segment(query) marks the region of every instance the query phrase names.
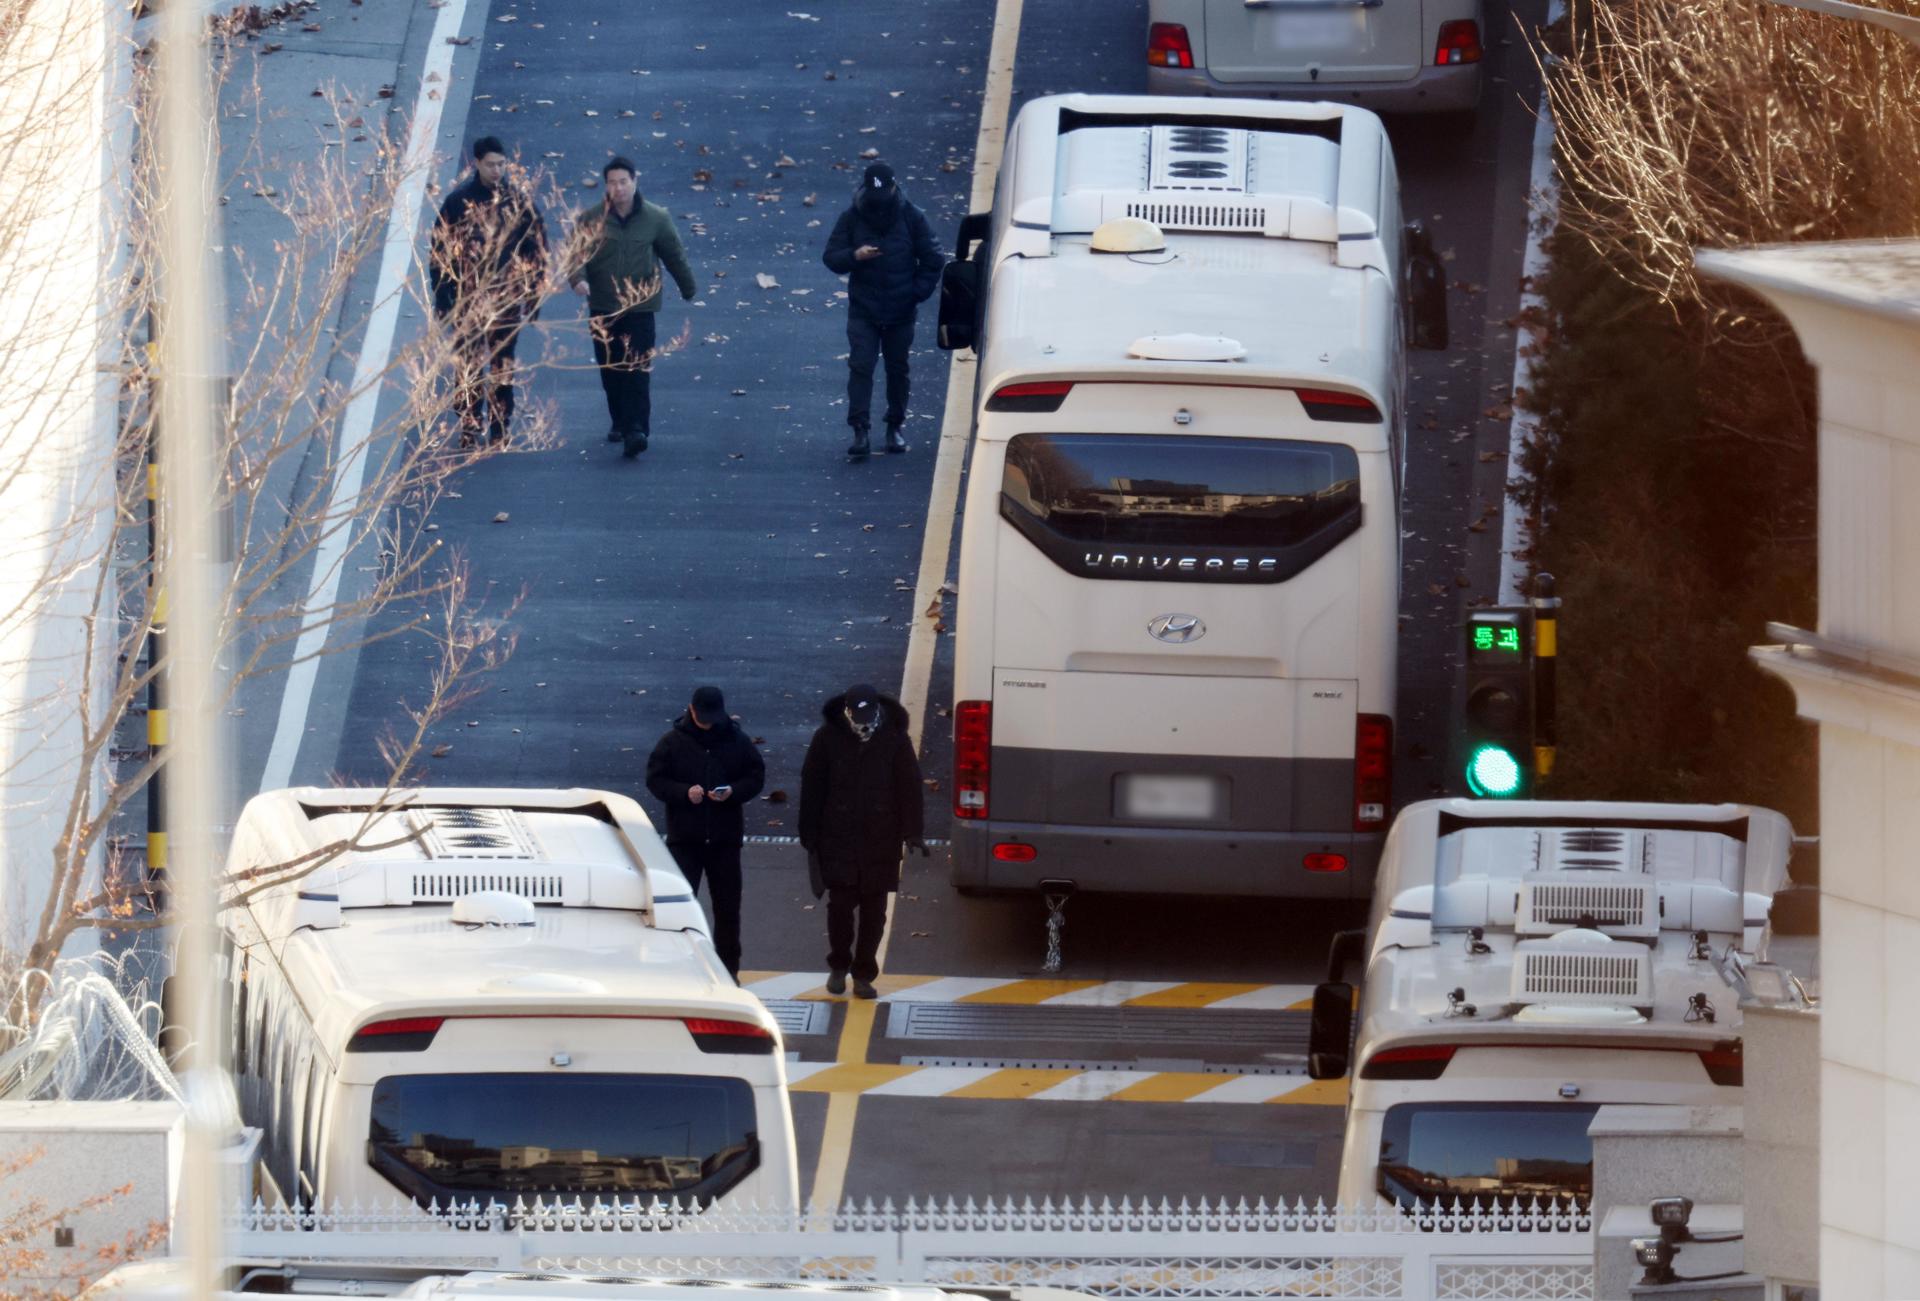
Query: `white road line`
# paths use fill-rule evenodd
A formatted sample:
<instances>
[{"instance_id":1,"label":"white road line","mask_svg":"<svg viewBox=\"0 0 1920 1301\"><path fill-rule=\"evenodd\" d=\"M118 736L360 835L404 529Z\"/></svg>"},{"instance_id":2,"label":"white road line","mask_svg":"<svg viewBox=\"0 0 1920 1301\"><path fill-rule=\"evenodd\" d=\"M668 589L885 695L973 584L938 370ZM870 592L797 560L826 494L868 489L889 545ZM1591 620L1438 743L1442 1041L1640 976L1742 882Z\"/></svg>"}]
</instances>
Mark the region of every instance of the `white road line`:
<instances>
[{"instance_id":1,"label":"white road line","mask_svg":"<svg viewBox=\"0 0 1920 1301\"><path fill-rule=\"evenodd\" d=\"M1117 1006L1136 998L1174 988L1181 982L1121 981L1108 981L1098 985L1053 996L1041 1001L1041 1006L1096 1007Z\"/></svg>"},{"instance_id":2,"label":"white road line","mask_svg":"<svg viewBox=\"0 0 1920 1301\"><path fill-rule=\"evenodd\" d=\"M355 530L353 517L364 479L370 439L389 361L403 289L413 263L416 230L444 105L443 94L429 94L430 87L447 87L455 47L448 41L460 28L467 0L443 0L430 35L409 133L405 170L395 191L370 315L355 368L349 403L342 419L332 486L324 520L327 531L316 546L303 626L294 650L273 741L262 776L262 791L288 786L305 732L321 653L324 649L346 557Z\"/></svg>"},{"instance_id":3,"label":"white road line","mask_svg":"<svg viewBox=\"0 0 1920 1301\"><path fill-rule=\"evenodd\" d=\"M826 972L811 973L803 972L798 973L786 973L746 985L744 989L763 1000L790 999L824 985Z\"/></svg>"},{"instance_id":4,"label":"white road line","mask_svg":"<svg viewBox=\"0 0 1920 1301\"><path fill-rule=\"evenodd\" d=\"M1212 1009L1285 1010L1294 1004L1313 998L1314 987L1310 985L1271 985L1215 1001L1206 1005Z\"/></svg>"},{"instance_id":5,"label":"white road line","mask_svg":"<svg viewBox=\"0 0 1920 1301\"><path fill-rule=\"evenodd\" d=\"M787 1061L786 1066L786 1074L789 1085L798 1083L812 1076L841 1064L833 1061Z\"/></svg>"},{"instance_id":6,"label":"white road line","mask_svg":"<svg viewBox=\"0 0 1920 1301\"><path fill-rule=\"evenodd\" d=\"M1513 497L1528 481L1522 467L1523 456L1538 434L1538 420L1531 412L1523 411L1518 396L1530 386L1533 364L1531 353L1540 344L1539 334L1525 323L1527 308L1543 302L1536 286L1548 263L1542 243L1554 223L1559 193L1553 167L1554 128L1548 93L1543 85L1534 136L1527 199L1529 209L1522 272L1527 284L1520 301L1522 322L1516 336L1514 369L1509 395L1512 412L1504 496L1500 567L1500 603L1507 605L1522 603L1529 594L1523 590L1528 568L1518 557L1532 542L1532 532ZM1549 0L1547 22L1550 26L1564 11L1564 0Z\"/></svg>"},{"instance_id":7,"label":"white road line","mask_svg":"<svg viewBox=\"0 0 1920 1301\"><path fill-rule=\"evenodd\" d=\"M1158 1073L1133 1070L1090 1070L1030 1095L1030 1100L1043 1101L1101 1101L1126 1088L1152 1078Z\"/></svg>"},{"instance_id":8,"label":"white road line","mask_svg":"<svg viewBox=\"0 0 1920 1301\"><path fill-rule=\"evenodd\" d=\"M1187 1103L1263 1103L1300 1087L1305 1081L1300 1077L1250 1075L1230 1078L1220 1085L1187 1099Z\"/></svg>"},{"instance_id":9,"label":"white road line","mask_svg":"<svg viewBox=\"0 0 1920 1301\"><path fill-rule=\"evenodd\" d=\"M998 1072L996 1068L944 1067L925 1067L905 1076L864 1090L862 1096L925 1097L941 1096L980 1081Z\"/></svg>"},{"instance_id":10,"label":"white road line","mask_svg":"<svg viewBox=\"0 0 1920 1301\"><path fill-rule=\"evenodd\" d=\"M955 1002L969 996L1005 986L1014 982L1008 978L983 977L979 978L949 977L938 979L906 989L881 994L881 1002Z\"/></svg>"}]
</instances>

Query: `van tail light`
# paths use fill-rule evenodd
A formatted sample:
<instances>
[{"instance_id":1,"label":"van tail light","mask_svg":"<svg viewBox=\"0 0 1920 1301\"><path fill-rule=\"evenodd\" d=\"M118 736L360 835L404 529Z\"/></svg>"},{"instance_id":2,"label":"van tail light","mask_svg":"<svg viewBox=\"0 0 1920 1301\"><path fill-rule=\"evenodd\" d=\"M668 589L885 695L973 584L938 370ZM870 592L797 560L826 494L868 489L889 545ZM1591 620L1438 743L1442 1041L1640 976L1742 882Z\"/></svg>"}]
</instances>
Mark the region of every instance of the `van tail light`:
<instances>
[{"instance_id":1,"label":"van tail light","mask_svg":"<svg viewBox=\"0 0 1920 1301\"><path fill-rule=\"evenodd\" d=\"M1392 720L1384 715L1361 714L1357 717L1354 759L1354 803L1353 830L1360 832L1380 831L1385 828L1391 801Z\"/></svg>"},{"instance_id":2,"label":"van tail light","mask_svg":"<svg viewBox=\"0 0 1920 1301\"><path fill-rule=\"evenodd\" d=\"M445 1017L412 1017L376 1021L358 1029L347 1044L346 1052L415 1052L427 1049L444 1022Z\"/></svg>"},{"instance_id":3,"label":"van tail light","mask_svg":"<svg viewBox=\"0 0 1920 1301\"><path fill-rule=\"evenodd\" d=\"M1427 1044L1384 1050L1369 1057L1360 1071L1360 1078L1390 1080L1433 1080L1441 1076L1457 1050L1457 1046L1449 1044Z\"/></svg>"},{"instance_id":4,"label":"van tail light","mask_svg":"<svg viewBox=\"0 0 1920 1301\"><path fill-rule=\"evenodd\" d=\"M1150 66L1177 68L1191 68L1195 66L1191 44L1187 29L1184 25L1173 23L1153 23L1150 27L1147 61Z\"/></svg>"},{"instance_id":5,"label":"van tail light","mask_svg":"<svg viewBox=\"0 0 1920 1301\"><path fill-rule=\"evenodd\" d=\"M1380 411L1371 400L1364 395L1334 390L1300 388L1293 390L1301 402L1309 418L1319 421L1347 423L1379 423L1381 419Z\"/></svg>"},{"instance_id":6,"label":"van tail light","mask_svg":"<svg viewBox=\"0 0 1920 1301\"><path fill-rule=\"evenodd\" d=\"M957 818L978 820L988 818L991 756L991 701L962 701L955 707L955 758L953 815Z\"/></svg>"},{"instance_id":7,"label":"van tail light","mask_svg":"<svg viewBox=\"0 0 1920 1301\"><path fill-rule=\"evenodd\" d=\"M1435 59L1436 67L1476 63L1481 60L1483 53L1477 21L1472 20L1453 20L1442 23L1438 34Z\"/></svg>"},{"instance_id":8,"label":"van tail light","mask_svg":"<svg viewBox=\"0 0 1920 1301\"><path fill-rule=\"evenodd\" d=\"M683 1023L701 1051L709 1053L772 1054L775 1046L774 1036L764 1027L752 1023L721 1019L685 1018Z\"/></svg>"},{"instance_id":9,"label":"van tail light","mask_svg":"<svg viewBox=\"0 0 1920 1301\"><path fill-rule=\"evenodd\" d=\"M1348 861L1345 855L1334 853L1310 853L1304 856L1303 865L1308 872L1344 872L1348 865Z\"/></svg>"},{"instance_id":10,"label":"van tail light","mask_svg":"<svg viewBox=\"0 0 1920 1301\"><path fill-rule=\"evenodd\" d=\"M1699 1051L1698 1056L1712 1083L1716 1085L1741 1087L1744 1081L1743 1055L1739 1043Z\"/></svg>"},{"instance_id":11,"label":"van tail light","mask_svg":"<svg viewBox=\"0 0 1920 1301\"><path fill-rule=\"evenodd\" d=\"M993 846L992 856L996 861L1023 863L1035 861L1037 857L1037 849L1034 845L1018 842L1003 842Z\"/></svg>"},{"instance_id":12,"label":"van tail light","mask_svg":"<svg viewBox=\"0 0 1920 1301\"><path fill-rule=\"evenodd\" d=\"M1046 381L1010 384L1000 387L989 397L985 405L985 410L1000 412L1033 412L1042 413L1058 411L1073 387L1072 381Z\"/></svg>"}]
</instances>

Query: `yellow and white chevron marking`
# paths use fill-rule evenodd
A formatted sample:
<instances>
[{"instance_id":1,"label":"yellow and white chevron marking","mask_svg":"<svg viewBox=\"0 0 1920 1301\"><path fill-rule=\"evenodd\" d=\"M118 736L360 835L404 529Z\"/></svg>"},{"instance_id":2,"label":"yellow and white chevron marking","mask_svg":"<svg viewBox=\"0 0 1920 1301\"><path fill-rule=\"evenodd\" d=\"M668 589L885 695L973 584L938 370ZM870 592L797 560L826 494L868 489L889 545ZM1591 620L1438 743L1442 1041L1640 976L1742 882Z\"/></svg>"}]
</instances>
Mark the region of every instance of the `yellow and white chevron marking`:
<instances>
[{"instance_id":1,"label":"yellow and white chevron marking","mask_svg":"<svg viewBox=\"0 0 1920 1301\"><path fill-rule=\"evenodd\" d=\"M1263 1010L1305 1010L1311 1007L1314 986L1225 982L1102 981L899 975L888 973L876 980L881 1002L921 1002L1082 1007L1134 1006L1139 1007ZM834 997L825 991L826 972L744 972L740 976L741 985L764 1000L826 1000Z\"/></svg>"},{"instance_id":2,"label":"yellow and white chevron marking","mask_svg":"<svg viewBox=\"0 0 1920 1301\"><path fill-rule=\"evenodd\" d=\"M1120 1069L1069 1069L926 1066L875 1063L789 1062L787 1066L790 1091L880 1097L955 1098L1082 1102L1095 1101L1312 1105L1345 1106L1347 1099L1346 1080L1310 1081L1297 1076L1259 1075L1235 1076L1209 1073Z\"/></svg>"}]
</instances>

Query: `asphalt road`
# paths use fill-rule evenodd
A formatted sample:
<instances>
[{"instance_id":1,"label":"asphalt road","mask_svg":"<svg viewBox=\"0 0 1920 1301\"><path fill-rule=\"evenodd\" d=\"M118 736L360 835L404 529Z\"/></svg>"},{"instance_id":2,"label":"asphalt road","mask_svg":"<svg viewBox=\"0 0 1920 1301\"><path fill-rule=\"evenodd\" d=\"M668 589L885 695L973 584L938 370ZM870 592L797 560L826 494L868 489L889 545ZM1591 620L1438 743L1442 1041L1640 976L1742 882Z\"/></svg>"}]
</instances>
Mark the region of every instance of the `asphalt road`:
<instances>
[{"instance_id":1,"label":"asphalt road","mask_svg":"<svg viewBox=\"0 0 1920 1301\"><path fill-rule=\"evenodd\" d=\"M439 529L496 609L516 600L517 651L435 735L422 778L437 784L639 788L646 751L698 682L716 682L767 756L771 797L749 809L746 966L766 974L821 971L824 941L792 834L800 761L823 699L862 679L892 690L901 678L947 366L922 315L908 456L845 461L843 307L817 255L870 147L891 163L945 240L964 213L993 6L844 0L809 13L779 5L640 5L627 0L500 0L467 23L479 53L465 62L466 136L497 131L529 161L551 167L576 205L600 200L577 182L615 151L637 157L643 194L670 207L688 240L704 307L669 300L661 335L689 327L689 344L656 369L653 448L631 463L604 441L605 412L575 303L555 301L523 349L550 359L531 392L559 416L563 446L477 465L438 514ZM804 1063L828 1062L850 1046L894 1095L862 1096L845 1166L847 1195L1330 1195L1342 1123L1337 1094L1258 1105L1302 1084L1283 1000L1266 1021L1217 1006L1311 983L1345 911L1273 903L1082 899L1069 906L1062 977L1105 989L1088 1000L1164 999L1169 1015L1131 1023L1031 1021L1025 985L970 996L979 1017L927 1029L885 1004L867 1034L846 1035L844 1005L789 1043ZM1448 790L1457 688L1456 630L1465 604L1495 595L1508 396L1536 79L1522 34L1543 6L1489 12L1489 92L1475 120L1391 124L1411 215L1430 222L1452 281L1453 350L1414 356L1396 796L1402 801ZM939 859L910 861L887 964L900 977L1032 978L1043 956L1042 908L1033 899L958 900ZM1044 92L1143 90L1144 1L1026 0L1013 103ZM295 780L380 781L379 738L425 690L430 649L405 637L373 642L315 708L338 723L338 753L303 753ZM950 653L944 643L937 650L925 758L931 835L944 836ZM807 1184L820 1148L825 1096L802 1085L795 1106ZM1055 1100L1102 1093L1072 1082L1089 1064L1133 1069L1121 1099ZM806 989L787 981L782 1006L804 1012ZM969 1084L965 1071L998 1070L993 1084ZM1209 1073L1233 1087L1207 1100Z\"/></svg>"}]
</instances>

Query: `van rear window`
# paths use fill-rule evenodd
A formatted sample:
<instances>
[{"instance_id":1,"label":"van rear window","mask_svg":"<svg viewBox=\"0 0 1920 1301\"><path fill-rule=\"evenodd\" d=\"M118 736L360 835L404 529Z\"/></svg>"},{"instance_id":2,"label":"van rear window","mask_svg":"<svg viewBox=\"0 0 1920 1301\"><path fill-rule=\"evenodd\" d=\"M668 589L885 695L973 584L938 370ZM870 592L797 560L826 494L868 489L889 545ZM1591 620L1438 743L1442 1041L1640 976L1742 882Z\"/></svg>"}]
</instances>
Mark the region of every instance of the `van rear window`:
<instances>
[{"instance_id":1,"label":"van rear window","mask_svg":"<svg viewBox=\"0 0 1920 1301\"><path fill-rule=\"evenodd\" d=\"M1378 1191L1404 1208L1438 1202L1487 1208L1512 1204L1515 1199L1590 1204L1592 1189L1592 1147L1587 1131L1598 1104L1564 1103L1437 1103L1391 1106L1384 1117L1377 1180Z\"/></svg>"},{"instance_id":2,"label":"van rear window","mask_svg":"<svg viewBox=\"0 0 1920 1301\"><path fill-rule=\"evenodd\" d=\"M512 1204L515 1199L704 1200L722 1195L757 1167L759 1154L752 1087L743 1079L686 1075L503 1073L402 1075L383 1078L374 1086L368 1161L413 1199Z\"/></svg>"},{"instance_id":3,"label":"van rear window","mask_svg":"<svg viewBox=\"0 0 1920 1301\"><path fill-rule=\"evenodd\" d=\"M1111 434L1020 434L1009 440L1003 477L1002 516L1065 570L1091 578L1215 582L1280 582L1297 575L1358 529L1361 521L1358 456L1346 445L1275 439Z\"/></svg>"}]
</instances>

